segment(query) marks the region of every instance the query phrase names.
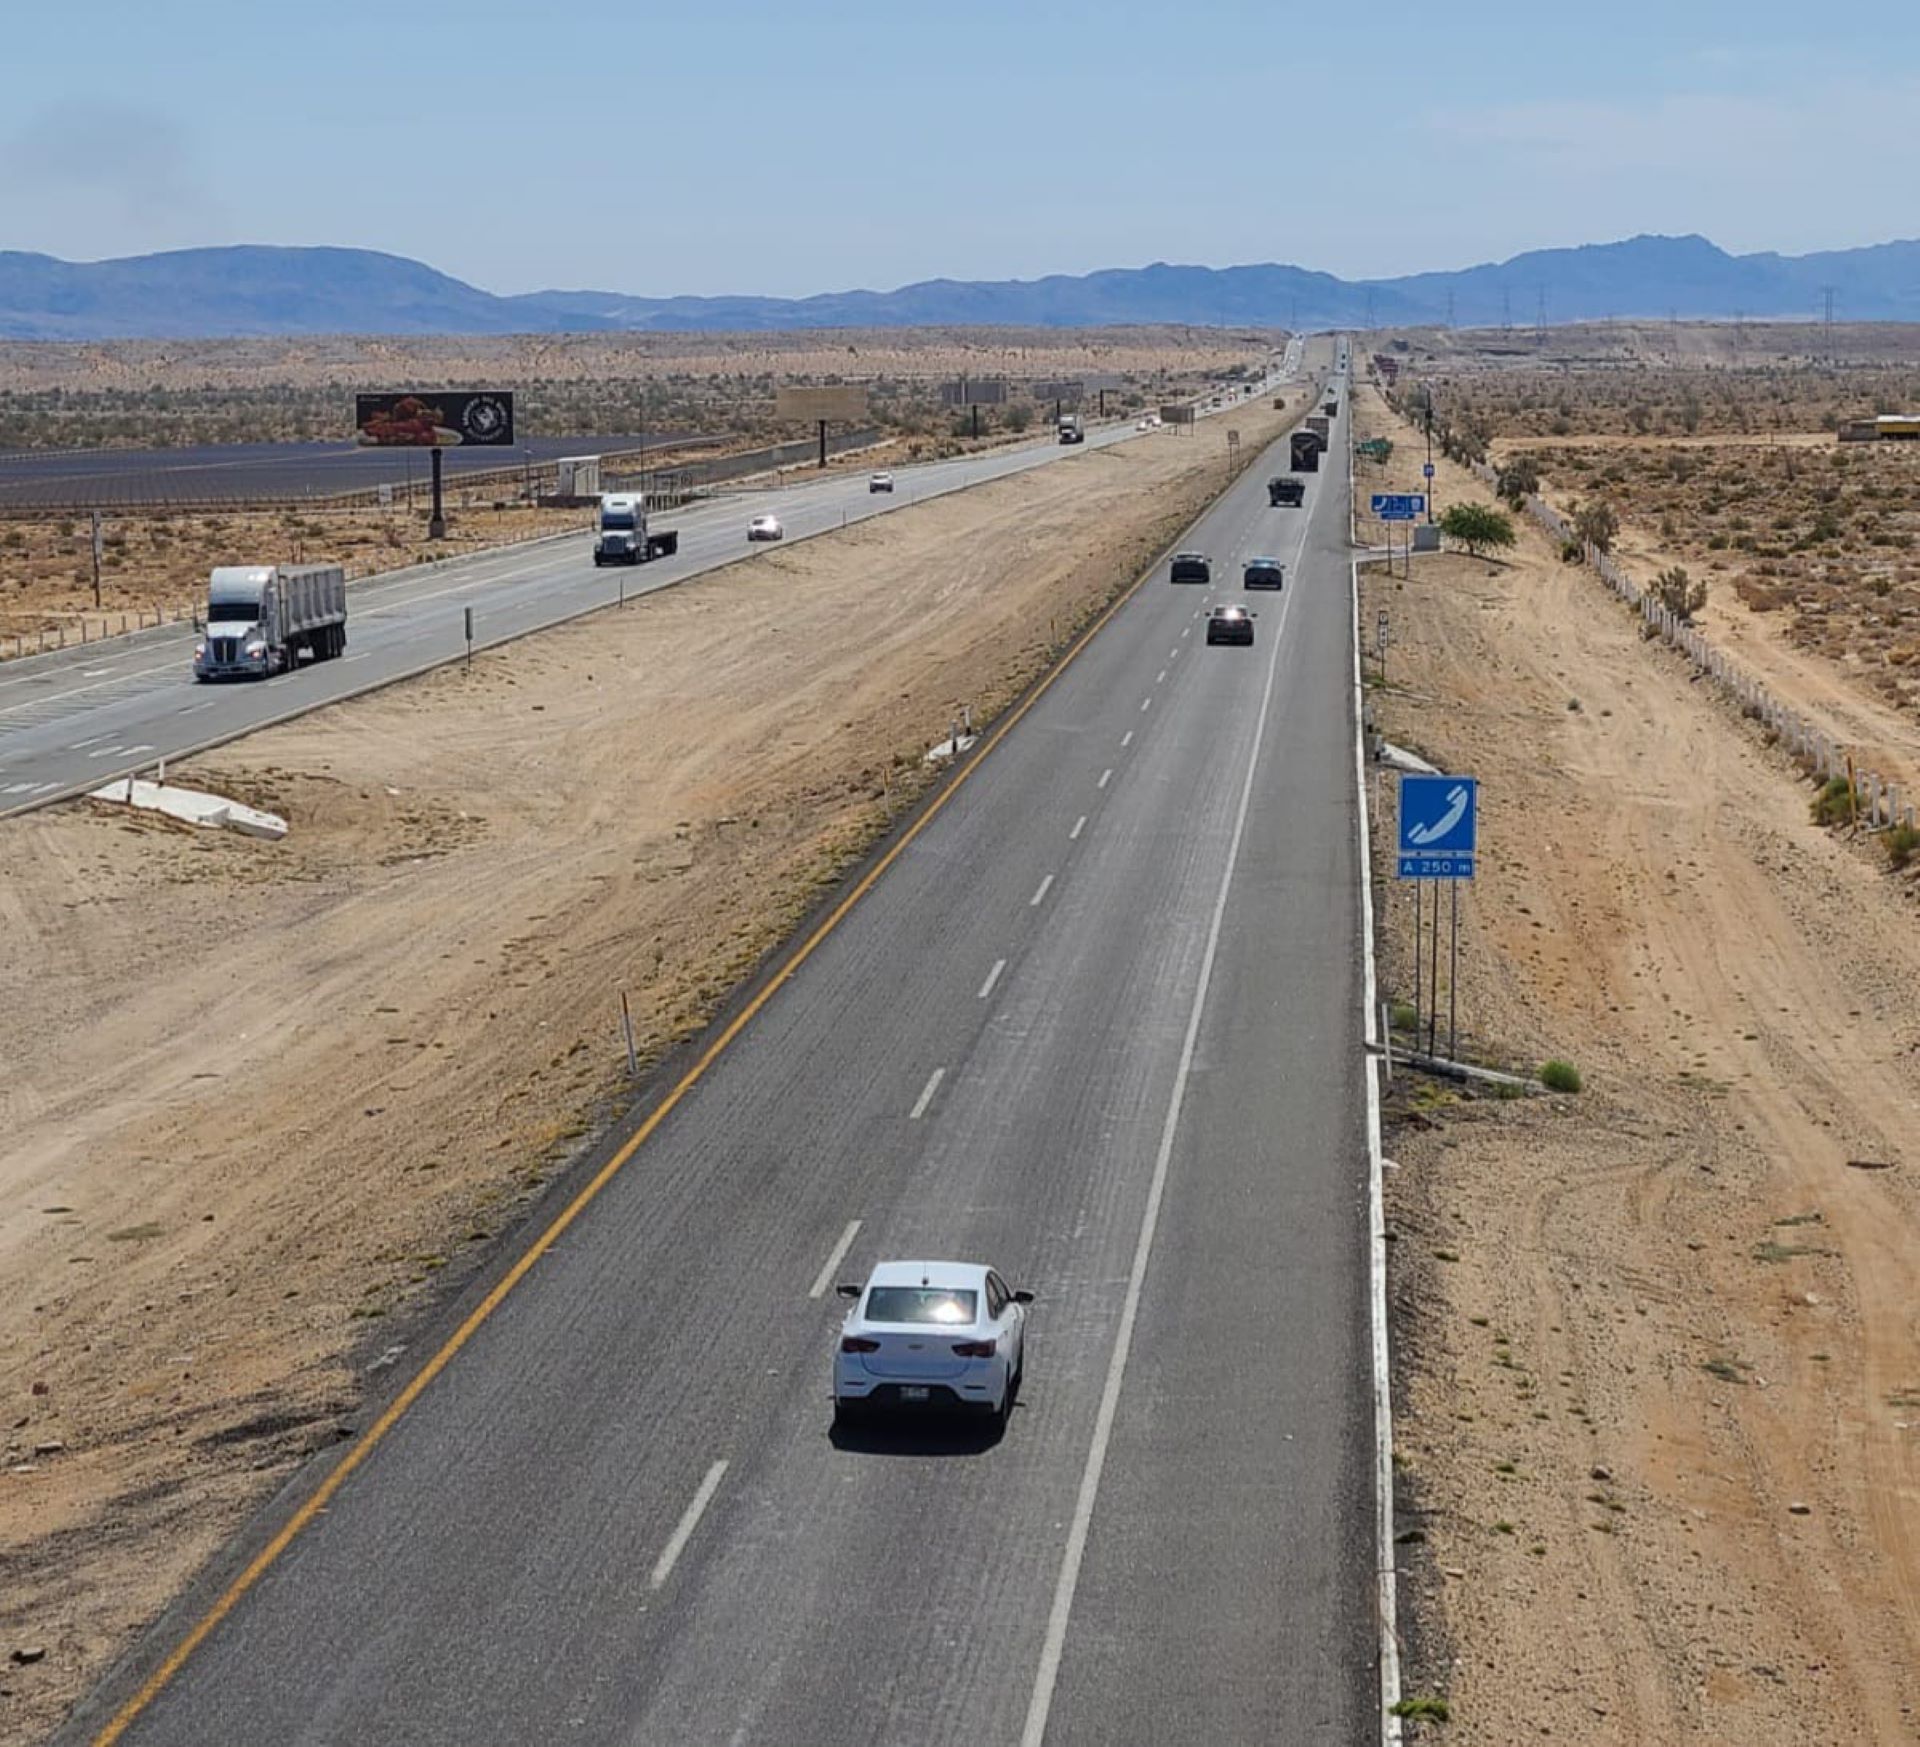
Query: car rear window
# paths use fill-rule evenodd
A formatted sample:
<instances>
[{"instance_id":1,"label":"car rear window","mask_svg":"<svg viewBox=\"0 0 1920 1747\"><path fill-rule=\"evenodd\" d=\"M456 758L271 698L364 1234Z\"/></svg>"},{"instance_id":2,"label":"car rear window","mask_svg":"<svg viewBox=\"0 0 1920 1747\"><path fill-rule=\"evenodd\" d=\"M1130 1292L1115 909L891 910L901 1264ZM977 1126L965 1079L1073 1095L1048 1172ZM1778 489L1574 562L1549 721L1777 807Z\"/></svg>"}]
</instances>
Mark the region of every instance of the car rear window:
<instances>
[{"instance_id":1,"label":"car rear window","mask_svg":"<svg viewBox=\"0 0 1920 1747\"><path fill-rule=\"evenodd\" d=\"M978 1294L972 1290L906 1286L876 1286L870 1289L864 1315L868 1321L911 1324L970 1325L976 1320Z\"/></svg>"}]
</instances>

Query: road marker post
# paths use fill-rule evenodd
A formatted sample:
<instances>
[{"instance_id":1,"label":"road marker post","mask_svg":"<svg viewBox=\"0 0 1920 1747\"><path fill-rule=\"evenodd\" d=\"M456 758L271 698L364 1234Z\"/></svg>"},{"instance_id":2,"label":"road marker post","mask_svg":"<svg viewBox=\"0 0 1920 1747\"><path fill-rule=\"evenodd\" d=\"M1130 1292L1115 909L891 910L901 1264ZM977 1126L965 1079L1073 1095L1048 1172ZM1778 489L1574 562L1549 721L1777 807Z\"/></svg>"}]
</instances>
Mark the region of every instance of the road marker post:
<instances>
[{"instance_id":1,"label":"road marker post","mask_svg":"<svg viewBox=\"0 0 1920 1747\"><path fill-rule=\"evenodd\" d=\"M630 1080L637 1080L639 1075L638 1061L629 1003L626 992L623 988L618 992L628 1071Z\"/></svg>"},{"instance_id":2,"label":"road marker post","mask_svg":"<svg viewBox=\"0 0 1920 1747\"><path fill-rule=\"evenodd\" d=\"M473 624L473 610L470 605L464 608L464 629L466 648L465 662L466 670L470 672L473 648L474 629Z\"/></svg>"}]
</instances>

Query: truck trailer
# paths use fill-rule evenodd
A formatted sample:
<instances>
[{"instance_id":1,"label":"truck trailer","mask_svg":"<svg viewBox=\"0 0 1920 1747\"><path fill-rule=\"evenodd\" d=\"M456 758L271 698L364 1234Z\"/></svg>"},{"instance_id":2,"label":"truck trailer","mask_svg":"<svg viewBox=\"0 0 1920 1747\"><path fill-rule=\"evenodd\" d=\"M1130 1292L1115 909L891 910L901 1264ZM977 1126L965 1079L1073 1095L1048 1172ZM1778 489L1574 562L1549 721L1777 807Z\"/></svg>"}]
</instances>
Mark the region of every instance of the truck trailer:
<instances>
[{"instance_id":1,"label":"truck trailer","mask_svg":"<svg viewBox=\"0 0 1920 1747\"><path fill-rule=\"evenodd\" d=\"M220 566L211 572L205 632L195 651L193 669L196 680L235 677L265 678L295 667L303 650L319 661L342 655L346 645L346 602L344 569L337 565Z\"/></svg>"},{"instance_id":2,"label":"truck trailer","mask_svg":"<svg viewBox=\"0 0 1920 1747\"><path fill-rule=\"evenodd\" d=\"M1291 465L1293 472L1317 472L1322 444L1320 438L1310 430L1296 430L1290 438Z\"/></svg>"},{"instance_id":3,"label":"truck trailer","mask_svg":"<svg viewBox=\"0 0 1920 1747\"><path fill-rule=\"evenodd\" d=\"M595 567L610 563L637 564L677 552L678 530L649 531L644 497L638 494L609 494L602 496L598 535L593 556Z\"/></svg>"}]
</instances>

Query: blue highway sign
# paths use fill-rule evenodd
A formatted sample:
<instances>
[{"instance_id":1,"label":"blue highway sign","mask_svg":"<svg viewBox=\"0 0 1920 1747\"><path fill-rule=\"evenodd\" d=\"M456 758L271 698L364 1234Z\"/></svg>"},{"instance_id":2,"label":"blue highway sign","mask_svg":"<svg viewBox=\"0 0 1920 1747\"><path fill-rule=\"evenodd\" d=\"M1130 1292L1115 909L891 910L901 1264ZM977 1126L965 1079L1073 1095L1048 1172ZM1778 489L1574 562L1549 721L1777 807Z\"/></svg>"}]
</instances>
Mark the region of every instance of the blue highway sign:
<instances>
[{"instance_id":1,"label":"blue highway sign","mask_svg":"<svg viewBox=\"0 0 1920 1747\"><path fill-rule=\"evenodd\" d=\"M1410 521L1416 519L1425 512L1426 502L1424 494L1411 493L1407 494L1374 493L1370 498L1372 514L1378 519L1385 521Z\"/></svg>"},{"instance_id":2,"label":"blue highway sign","mask_svg":"<svg viewBox=\"0 0 1920 1747\"><path fill-rule=\"evenodd\" d=\"M1433 479L1435 475L1435 467L1433 463L1428 462L1423 465L1423 476L1429 481Z\"/></svg>"},{"instance_id":3,"label":"blue highway sign","mask_svg":"<svg viewBox=\"0 0 1920 1747\"><path fill-rule=\"evenodd\" d=\"M1477 779L1447 775L1403 774L1400 781L1398 817L1398 878L1453 879L1473 877L1477 830Z\"/></svg>"}]
</instances>

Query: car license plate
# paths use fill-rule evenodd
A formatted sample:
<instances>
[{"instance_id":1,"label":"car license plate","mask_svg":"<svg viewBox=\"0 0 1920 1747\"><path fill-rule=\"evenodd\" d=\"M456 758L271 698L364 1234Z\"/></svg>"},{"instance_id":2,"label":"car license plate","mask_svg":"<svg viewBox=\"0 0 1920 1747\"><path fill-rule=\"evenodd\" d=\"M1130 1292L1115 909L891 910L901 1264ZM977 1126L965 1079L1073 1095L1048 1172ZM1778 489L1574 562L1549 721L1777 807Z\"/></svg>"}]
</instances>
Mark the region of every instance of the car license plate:
<instances>
[{"instance_id":1,"label":"car license plate","mask_svg":"<svg viewBox=\"0 0 1920 1747\"><path fill-rule=\"evenodd\" d=\"M900 1393L902 1400L908 1402L927 1402L930 1398L930 1389L925 1386L902 1386Z\"/></svg>"}]
</instances>

